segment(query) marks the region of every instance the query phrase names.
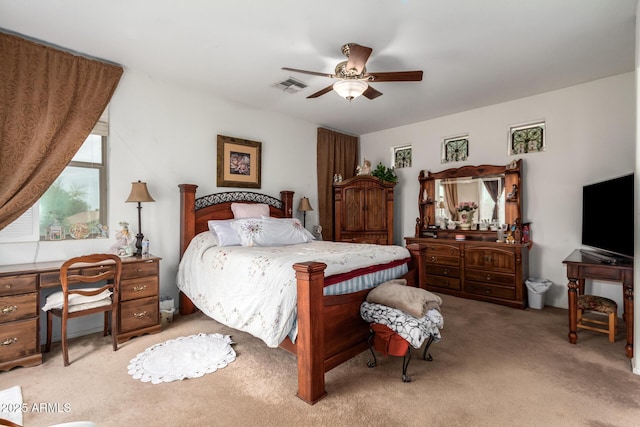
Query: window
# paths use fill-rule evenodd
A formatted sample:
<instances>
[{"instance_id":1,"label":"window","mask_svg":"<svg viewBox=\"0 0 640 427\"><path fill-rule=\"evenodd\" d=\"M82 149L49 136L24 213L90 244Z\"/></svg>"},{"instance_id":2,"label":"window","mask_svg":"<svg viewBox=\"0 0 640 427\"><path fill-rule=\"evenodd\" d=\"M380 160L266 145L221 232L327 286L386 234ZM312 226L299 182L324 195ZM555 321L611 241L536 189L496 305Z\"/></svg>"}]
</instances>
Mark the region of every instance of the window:
<instances>
[{"instance_id":1,"label":"window","mask_svg":"<svg viewBox=\"0 0 640 427\"><path fill-rule=\"evenodd\" d=\"M96 133L91 134L85 141L70 163L42 197L39 201L39 230L40 240L50 240L81 239L106 237L106 148L107 136Z\"/></svg>"},{"instance_id":2,"label":"window","mask_svg":"<svg viewBox=\"0 0 640 427\"><path fill-rule=\"evenodd\" d=\"M10 225L0 231L0 243L25 242L44 240L85 239L107 237L107 167L106 154L108 130L108 109L107 109L70 163L47 191L36 204Z\"/></svg>"}]
</instances>

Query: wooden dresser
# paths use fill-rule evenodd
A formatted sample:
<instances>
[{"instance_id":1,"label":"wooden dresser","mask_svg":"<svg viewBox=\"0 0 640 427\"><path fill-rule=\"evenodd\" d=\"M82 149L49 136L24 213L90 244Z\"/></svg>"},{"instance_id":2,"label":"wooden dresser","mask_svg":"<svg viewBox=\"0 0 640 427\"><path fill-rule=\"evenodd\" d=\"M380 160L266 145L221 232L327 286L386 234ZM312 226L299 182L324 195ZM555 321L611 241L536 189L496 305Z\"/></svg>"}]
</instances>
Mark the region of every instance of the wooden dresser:
<instances>
[{"instance_id":1,"label":"wooden dresser","mask_svg":"<svg viewBox=\"0 0 640 427\"><path fill-rule=\"evenodd\" d=\"M394 200L394 183L384 182L377 177L366 175L360 175L333 184L334 192L334 241L346 242L384 244L386 245L393 244Z\"/></svg>"},{"instance_id":2,"label":"wooden dresser","mask_svg":"<svg viewBox=\"0 0 640 427\"><path fill-rule=\"evenodd\" d=\"M419 271L419 282L421 287L430 291L496 303L517 308L527 308L527 293L525 287L525 282L528 276L528 245L500 243L487 241L461 241L432 238L405 238L407 245L418 243L424 250L424 266Z\"/></svg>"},{"instance_id":3,"label":"wooden dresser","mask_svg":"<svg viewBox=\"0 0 640 427\"><path fill-rule=\"evenodd\" d=\"M40 347L40 290L59 287L59 269L64 261L0 266L0 370L6 370L19 366L33 366L42 363L42 355ZM123 267L121 281L119 323L116 329L118 343L139 335L161 331L159 311L159 266L160 258L154 256L144 257L135 256L123 259Z\"/></svg>"},{"instance_id":4,"label":"wooden dresser","mask_svg":"<svg viewBox=\"0 0 640 427\"><path fill-rule=\"evenodd\" d=\"M423 260L418 270L420 286L428 290L520 308L527 308L526 281L528 277L528 264L530 245L529 224L522 221L522 160L516 160L505 166L492 165L466 166L435 172L420 171L419 175L418 214L415 236L405 238L406 244L421 255ZM455 213L461 202L477 202L478 210L476 220L490 220L494 226L505 224L504 231L512 234L513 243L506 243L512 239L497 242L498 230L479 229L478 222L473 226L463 227ZM455 226L451 229L441 228L443 215L447 223Z\"/></svg>"}]
</instances>

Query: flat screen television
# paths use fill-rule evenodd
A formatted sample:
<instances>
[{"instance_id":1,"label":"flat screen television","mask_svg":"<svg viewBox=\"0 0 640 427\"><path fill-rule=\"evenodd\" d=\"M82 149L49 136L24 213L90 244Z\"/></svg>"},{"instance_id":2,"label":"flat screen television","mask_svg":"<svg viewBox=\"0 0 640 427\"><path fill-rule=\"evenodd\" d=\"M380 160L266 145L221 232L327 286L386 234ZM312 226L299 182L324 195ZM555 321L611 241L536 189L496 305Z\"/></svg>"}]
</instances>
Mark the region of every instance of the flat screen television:
<instances>
[{"instance_id":1,"label":"flat screen television","mask_svg":"<svg viewBox=\"0 0 640 427\"><path fill-rule=\"evenodd\" d=\"M596 255L604 255L602 261L612 263L621 262L628 262L634 257L634 234L633 230L634 218L634 174L627 175L592 184L583 186L582 244L595 249L592 253Z\"/></svg>"}]
</instances>

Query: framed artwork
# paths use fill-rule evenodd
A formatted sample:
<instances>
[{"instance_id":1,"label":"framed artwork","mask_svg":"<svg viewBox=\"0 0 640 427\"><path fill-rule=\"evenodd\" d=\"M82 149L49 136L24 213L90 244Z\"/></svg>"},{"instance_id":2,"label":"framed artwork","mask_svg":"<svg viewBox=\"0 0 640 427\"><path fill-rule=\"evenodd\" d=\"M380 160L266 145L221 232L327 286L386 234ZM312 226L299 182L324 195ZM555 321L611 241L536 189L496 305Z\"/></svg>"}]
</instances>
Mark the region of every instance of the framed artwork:
<instances>
[{"instance_id":1,"label":"framed artwork","mask_svg":"<svg viewBox=\"0 0 640 427\"><path fill-rule=\"evenodd\" d=\"M394 168L403 168L412 166L412 148L411 144L406 146L393 147L393 160Z\"/></svg>"},{"instance_id":2,"label":"framed artwork","mask_svg":"<svg viewBox=\"0 0 640 427\"><path fill-rule=\"evenodd\" d=\"M218 135L217 138L217 187L261 188L261 142L259 142Z\"/></svg>"},{"instance_id":3,"label":"framed artwork","mask_svg":"<svg viewBox=\"0 0 640 427\"><path fill-rule=\"evenodd\" d=\"M442 159L441 163L445 163L457 161L464 161L468 159L469 149L469 135L461 135L455 137L445 138L443 142L442 155Z\"/></svg>"},{"instance_id":4,"label":"framed artwork","mask_svg":"<svg viewBox=\"0 0 640 427\"><path fill-rule=\"evenodd\" d=\"M535 152L541 152L545 150L545 124L544 120L539 122L509 127L509 155L517 155Z\"/></svg>"}]
</instances>

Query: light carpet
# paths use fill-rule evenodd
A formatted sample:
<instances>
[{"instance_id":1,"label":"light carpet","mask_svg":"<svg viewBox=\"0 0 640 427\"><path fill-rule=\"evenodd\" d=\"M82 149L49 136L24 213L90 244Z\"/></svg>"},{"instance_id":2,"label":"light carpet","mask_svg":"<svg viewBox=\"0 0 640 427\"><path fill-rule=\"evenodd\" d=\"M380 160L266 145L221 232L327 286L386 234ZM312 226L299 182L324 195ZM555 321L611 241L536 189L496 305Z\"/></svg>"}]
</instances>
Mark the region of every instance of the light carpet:
<instances>
[{"instance_id":1,"label":"light carpet","mask_svg":"<svg viewBox=\"0 0 640 427\"><path fill-rule=\"evenodd\" d=\"M150 347L130 361L128 368L128 372L134 379L155 384L199 377L225 367L236 359L236 354L231 345L233 343L229 335L199 333L200 334L172 339Z\"/></svg>"}]
</instances>

